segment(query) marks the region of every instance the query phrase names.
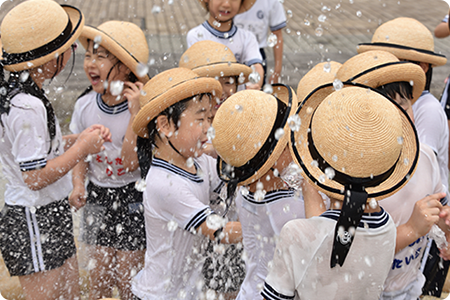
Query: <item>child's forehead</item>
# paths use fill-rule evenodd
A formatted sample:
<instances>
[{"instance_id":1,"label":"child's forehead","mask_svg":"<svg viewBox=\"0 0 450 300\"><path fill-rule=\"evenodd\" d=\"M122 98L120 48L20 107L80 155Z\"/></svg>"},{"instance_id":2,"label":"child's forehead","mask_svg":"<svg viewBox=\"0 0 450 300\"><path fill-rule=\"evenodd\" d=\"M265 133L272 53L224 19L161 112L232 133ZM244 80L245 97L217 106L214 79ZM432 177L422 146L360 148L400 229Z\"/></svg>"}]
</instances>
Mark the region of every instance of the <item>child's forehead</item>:
<instances>
[{"instance_id":1,"label":"child's forehead","mask_svg":"<svg viewBox=\"0 0 450 300\"><path fill-rule=\"evenodd\" d=\"M96 51L94 52L101 53L109 53L109 51L107 49L100 45L97 46L99 47L95 49ZM93 40L89 40L88 43L88 48L85 50L90 52L93 51L94 46L94 42Z\"/></svg>"}]
</instances>

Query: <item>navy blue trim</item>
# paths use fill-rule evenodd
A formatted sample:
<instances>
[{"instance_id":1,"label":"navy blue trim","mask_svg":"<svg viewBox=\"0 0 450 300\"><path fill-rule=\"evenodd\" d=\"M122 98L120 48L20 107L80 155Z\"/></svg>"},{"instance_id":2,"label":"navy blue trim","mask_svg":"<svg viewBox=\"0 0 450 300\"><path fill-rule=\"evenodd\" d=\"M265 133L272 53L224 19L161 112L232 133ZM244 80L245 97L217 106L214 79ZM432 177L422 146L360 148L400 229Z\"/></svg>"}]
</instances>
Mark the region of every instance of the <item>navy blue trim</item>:
<instances>
[{"instance_id":1,"label":"navy blue trim","mask_svg":"<svg viewBox=\"0 0 450 300\"><path fill-rule=\"evenodd\" d=\"M262 65L262 60L258 59L253 59L245 63L247 66L250 66L258 63Z\"/></svg>"},{"instance_id":2,"label":"navy blue trim","mask_svg":"<svg viewBox=\"0 0 450 300\"><path fill-rule=\"evenodd\" d=\"M254 198L254 193L250 192L246 195L242 195L243 199L253 204L259 205L263 204L267 204L272 202L286 198L291 198L295 196L295 191L294 189L291 189L287 190L276 190L267 192L263 200L264 201L256 201Z\"/></svg>"},{"instance_id":3,"label":"navy blue trim","mask_svg":"<svg viewBox=\"0 0 450 300\"><path fill-rule=\"evenodd\" d=\"M186 171L168 162L158 158L153 158L152 165L152 167L158 167L166 170L177 175L184 177L196 183L202 183L203 179L196 174L193 174ZM197 170L200 168L198 164L194 160L194 164Z\"/></svg>"},{"instance_id":4,"label":"navy blue trim","mask_svg":"<svg viewBox=\"0 0 450 300\"><path fill-rule=\"evenodd\" d=\"M198 212L188 223L185 228L185 230L190 231L194 229L197 230L197 229L206 219L209 215L214 214L210 207L208 207Z\"/></svg>"},{"instance_id":5,"label":"navy blue trim","mask_svg":"<svg viewBox=\"0 0 450 300\"><path fill-rule=\"evenodd\" d=\"M272 31L272 32L283 28L287 26L287 22L285 21L281 23L272 27L270 27L270 31Z\"/></svg>"},{"instance_id":6,"label":"navy blue trim","mask_svg":"<svg viewBox=\"0 0 450 300\"><path fill-rule=\"evenodd\" d=\"M100 110L105 113L107 114L111 114L112 115L121 113L128 110L128 101L126 100L123 102L113 106L109 106L105 103L103 101L101 98L101 94L98 94L97 92L97 99L96 97L97 104Z\"/></svg>"},{"instance_id":7,"label":"navy blue trim","mask_svg":"<svg viewBox=\"0 0 450 300\"><path fill-rule=\"evenodd\" d=\"M41 169L45 167L47 163L47 159L45 158L41 158L43 159L40 159L24 162L19 163L20 170L23 172Z\"/></svg>"},{"instance_id":8,"label":"navy blue trim","mask_svg":"<svg viewBox=\"0 0 450 300\"><path fill-rule=\"evenodd\" d=\"M238 27L233 24L232 25L230 30L225 32L220 31L212 27L208 22L209 21L205 21L202 25L208 31L213 35L218 38L224 39L228 39L234 36L236 33L238 29Z\"/></svg>"},{"instance_id":9,"label":"navy blue trim","mask_svg":"<svg viewBox=\"0 0 450 300\"><path fill-rule=\"evenodd\" d=\"M358 225L358 227L363 228L371 228L371 229L383 227L388 222L389 218L389 216L385 210L382 207L380 212L372 213L364 213L361 220ZM325 212L319 217L322 217L332 219L336 221L338 220L341 212L340 210L329 210Z\"/></svg>"},{"instance_id":10,"label":"navy blue trim","mask_svg":"<svg viewBox=\"0 0 450 300\"><path fill-rule=\"evenodd\" d=\"M419 98L424 96L430 93L430 91L428 90L424 90Z\"/></svg>"},{"instance_id":11,"label":"navy blue trim","mask_svg":"<svg viewBox=\"0 0 450 300\"><path fill-rule=\"evenodd\" d=\"M448 200L447 197L443 197L445 198L440 199L441 204L443 205L447 205L448 204Z\"/></svg>"},{"instance_id":12,"label":"navy blue trim","mask_svg":"<svg viewBox=\"0 0 450 300\"><path fill-rule=\"evenodd\" d=\"M295 295L293 296L287 296L282 294L278 292L268 284L265 281L264 286L264 287L261 293L262 296L267 300L279 300L294 299Z\"/></svg>"},{"instance_id":13,"label":"navy blue trim","mask_svg":"<svg viewBox=\"0 0 450 300\"><path fill-rule=\"evenodd\" d=\"M212 191L215 193L220 193L221 190L225 184L225 182L221 181L219 185Z\"/></svg>"}]
</instances>

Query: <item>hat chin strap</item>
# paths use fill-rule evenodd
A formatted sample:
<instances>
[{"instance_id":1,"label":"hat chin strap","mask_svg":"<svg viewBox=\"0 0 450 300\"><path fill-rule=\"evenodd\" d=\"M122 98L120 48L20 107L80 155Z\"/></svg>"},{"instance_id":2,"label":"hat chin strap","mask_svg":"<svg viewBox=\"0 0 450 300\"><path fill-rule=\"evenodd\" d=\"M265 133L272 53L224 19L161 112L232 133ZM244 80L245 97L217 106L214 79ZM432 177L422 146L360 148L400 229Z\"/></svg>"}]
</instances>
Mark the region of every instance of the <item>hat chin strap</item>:
<instances>
[{"instance_id":1,"label":"hat chin strap","mask_svg":"<svg viewBox=\"0 0 450 300\"><path fill-rule=\"evenodd\" d=\"M167 137L168 143L174 151L182 157L186 159L187 159L185 156L178 151L168 138Z\"/></svg>"}]
</instances>

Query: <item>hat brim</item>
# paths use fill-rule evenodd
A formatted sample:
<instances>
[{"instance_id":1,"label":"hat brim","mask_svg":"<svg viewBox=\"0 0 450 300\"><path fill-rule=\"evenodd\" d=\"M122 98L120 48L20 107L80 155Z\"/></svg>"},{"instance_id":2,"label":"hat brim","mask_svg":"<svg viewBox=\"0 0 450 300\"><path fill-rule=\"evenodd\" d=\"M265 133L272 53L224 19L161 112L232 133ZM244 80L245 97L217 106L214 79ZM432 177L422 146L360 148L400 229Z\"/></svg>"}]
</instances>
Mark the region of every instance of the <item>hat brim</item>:
<instances>
[{"instance_id":1,"label":"hat brim","mask_svg":"<svg viewBox=\"0 0 450 300\"><path fill-rule=\"evenodd\" d=\"M150 121L151 121L167 108L182 100L204 93L214 93L218 94L222 92L221 84L216 80L212 78L198 77L183 82L169 89L160 95L151 100L140 109L133 122L132 126L135 133L142 138L149 138L147 126Z\"/></svg>"},{"instance_id":2,"label":"hat brim","mask_svg":"<svg viewBox=\"0 0 450 300\"><path fill-rule=\"evenodd\" d=\"M241 14L249 10L253 6L256 1L257 0L242 0L242 3L239 11L238 14ZM207 11L206 3L202 0L198 0L198 1L205 11Z\"/></svg>"},{"instance_id":3,"label":"hat brim","mask_svg":"<svg viewBox=\"0 0 450 300\"><path fill-rule=\"evenodd\" d=\"M244 180L239 182L238 185L243 186L251 184L255 182L259 179L265 174L273 167L275 163L279 158L287 145L288 145L290 133L290 128L287 120L284 129L284 135L278 140L276 145L273 150L266 159L263 159L264 162L260 168L258 168L252 176ZM288 117L294 115L296 111L298 101L294 92L291 88L285 85L281 84L273 84L273 94L276 98L280 100L286 104L292 103L290 112ZM223 169L223 161L219 156L217 159L217 163L219 175L223 178L224 174Z\"/></svg>"},{"instance_id":4,"label":"hat brim","mask_svg":"<svg viewBox=\"0 0 450 300\"><path fill-rule=\"evenodd\" d=\"M217 64L212 64L191 69L200 76L205 77L213 77L213 78L217 77L240 76L242 73L245 79L244 83L248 82L250 73L251 75L252 69L245 65L237 63L215 63Z\"/></svg>"},{"instance_id":5,"label":"hat brim","mask_svg":"<svg viewBox=\"0 0 450 300\"><path fill-rule=\"evenodd\" d=\"M147 74L141 77L137 72L138 66L141 62L130 53L119 43L106 33L99 29L88 25L86 25L83 30L79 38L79 41L86 50L88 47L88 41L90 40L94 41L100 35L101 39L100 45L110 52L116 57L135 74L139 81L145 84L147 82L150 80L150 76Z\"/></svg>"},{"instance_id":6,"label":"hat brim","mask_svg":"<svg viewBox=\"0 0 450 300\"><path fill-rule=\"evenodd\" d=\"M326 84L317 88L307 96L307 97L299 106L297 113L301 120L300 130L290 133L290 151L295 162L302 168L304 177L312 184L321 191L330 197L339 200L343 200L345 187L341 184L326 177L325 173L321 171L314 162L309 150L307 135L313 114L322 101L329 95L335 91L332 84ZM403 187L415 171L419 157L419 142L414 125L409 117L399 105L393 101L389 99L401 112L403 136L403 145L401 154L392 173L387 179L377 186L367 188L368 197L368 201L372 199L381 200L393 194ZM357 86L371 89L367 86L346 82L341 92L345 93L345 88L351 86ZM326 178L320 181L319 178ZM372 88L372 92L376 92Z\"/></svg>"},{"instance_id":7,"label":"hat brim","mask_svg":"<svg viewBox=\"0 0 450 300\"><path fill-rule=\"evenodd\" d=\"M5 64L4 69L11 72L18 72L24 70L35 68L44 64L50 61L70 48L80 35L82 31L84 26L85 20L83 13L78 9L72 6L66 5L60 5L68 15L69 19L72 24L72 31L68 40L61 46L50 53L44 56L31 60L9 65Z\"/></svg>"},{"instance_id":8,"label":"hat brim","mask_svg":"<svg viewBox=\"0 0 450 300\"><path fill-rule=\"evenodd\" d=\"M426 82L426 78L425 74L420 66L407 62L392 62L369 69L349 79L348 81L359 83L373 88L377 88L384 85L395 82L412 82L413 94L412 104L414 104L421 95L425 87Z\"/></svg>"},{"instance_id":9,"label":"hat brim","mask_svg":"<svg viewBox=\"0 0 450 300\"><path fill-rule=\"evenodd\" d=\"M422 51L419 49L410 48L405 46L393 44L385 43L362 43L357 46L357 52L360 53L376 50L386 51L391 53L400 59L417 62L423 62L428 63L432 65L432 67L441 66L446 64L447 60L444 56L433 52L427 51Z\"/></svg>"}]
</instances>

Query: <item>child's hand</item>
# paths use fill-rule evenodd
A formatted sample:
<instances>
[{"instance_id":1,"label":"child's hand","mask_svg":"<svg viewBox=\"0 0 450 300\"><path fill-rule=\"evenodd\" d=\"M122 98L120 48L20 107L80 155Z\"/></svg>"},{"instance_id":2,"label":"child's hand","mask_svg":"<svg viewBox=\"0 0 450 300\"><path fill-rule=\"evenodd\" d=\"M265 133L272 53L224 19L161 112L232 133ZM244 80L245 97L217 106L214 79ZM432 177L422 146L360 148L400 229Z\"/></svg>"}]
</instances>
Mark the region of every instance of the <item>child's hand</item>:
<instances>
[{"instance_id":1,"label":"child's hand","mask_svg":"<svg viewBox=\"0 0 450 300\"><path fill-rule=\"evenodd\" d=\"M99 124L95 124L87 128L92 130L99 129L100 131L100 133L105 143L106 142L112 142L111 138L111 134L109 128L108 128L103 125Z\"/></svg>"},{"instance_id":2,"label":"child's hand","mask_svg":"<svg viewBox=\"0 0 450 300\"><path fill-rule=\"evenodd\" d=\"M441 198L445 197L446 193L438 193L436 194L430 195L416 202L414 208L412 215L408 221L409 225L417 235L421 237L425 235L430 231L431 227L439 221L439 216L443 205L439 202Z\"/></svg>"},{"instance_id":3,"label":"child's hand","mask_svg":"<svg viewBox=\"0 0 450 300\"><path fill-rule=\"evenodd\" d=\"M139 98L141 94L141 91L143 87L143 83L142 83L138 81L134 83L130 82L124 82L124 84L128 87L123 91L123 95L128 101L128 106L129 110L132 115L137 114L140 108L140 105Z\"/></svg>"},{"instance_id":4,"label":"child's hand","mask_svg":"<svg viewBox=\"0 0 450 300\"><path fill-rule=\"evenodd\" d=\"M84 185L76 185L78 186L74 186L72 191L70 195L69 196L69 203L75 210L76 211L81 208L86 204L86 191Z\"/></svg>"},{"instance_id":5,"label":"child's hand","mask_svg":"<svg viewBox=\"0 0 450 300\"><path fill-rule=\"evenodd\" d=\"M77 139L76 144L75 146L80 147L83 152L84 155L86 156L90 154L95 154L104 150L104 145L103 147L104 140L101 135L101 133L100 129L96 129L88 128L81 132Z\"/></svg>"}]
</instances>

